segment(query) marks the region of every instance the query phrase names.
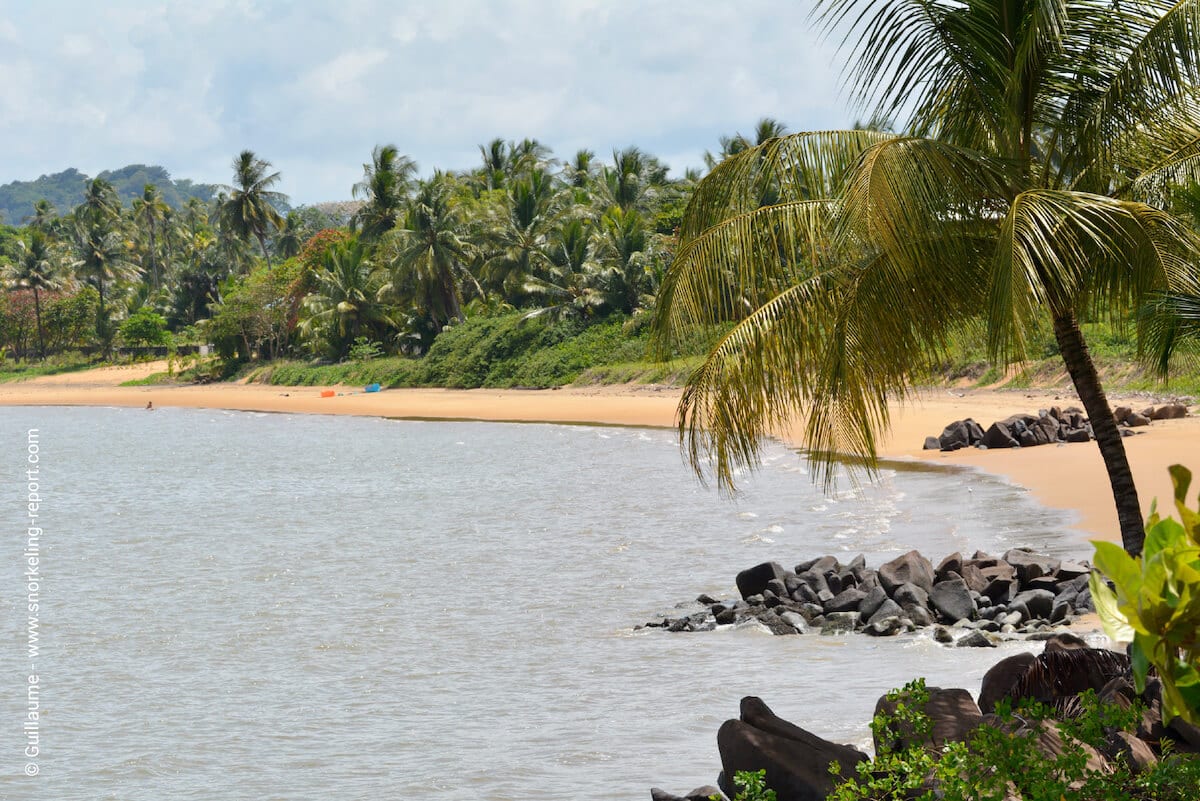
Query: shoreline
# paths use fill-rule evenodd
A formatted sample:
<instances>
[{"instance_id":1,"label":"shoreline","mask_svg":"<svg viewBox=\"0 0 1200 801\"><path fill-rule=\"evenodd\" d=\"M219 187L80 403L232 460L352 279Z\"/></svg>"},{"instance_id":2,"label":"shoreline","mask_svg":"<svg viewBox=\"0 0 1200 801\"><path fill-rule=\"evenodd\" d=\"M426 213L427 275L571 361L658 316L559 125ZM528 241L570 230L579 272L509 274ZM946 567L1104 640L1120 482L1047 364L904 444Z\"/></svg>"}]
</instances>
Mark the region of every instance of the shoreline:
<instances>
[{"instance_id":1,"label":"shoreline","mask_svg":"<svg viewBox=\"0 0 1200 801\"><path fill-rule=\"evenodd\" d=\"M629 385L530 390L393 389L371 394L349 387L288 387L248 384L122 387L118 384L166 369L162 362L103 368L0 385L0 406L66 406L169 407L288 413L362 416L431 421L472 421L604 425L673 428L680 389L654 385ZM1094 443L1062 444L1011 450L965 449L947 453L921 450L925 436L935 436L950 422L971 416L985 427L1014 413L1031 413L1055 405L1067 407L1078 403L1068 391L1007 391L985 390L928 390L903 403L892 403L892 429L880 439L879 458L977 469L1029 490L1040 504L1074 513L1073 527L1083 538L1118 540L1115 510L1100 454ZM1167 466L1179 462L1199 471L1200 464L1186 464L1190 454L1200 452L1200 417L1155 422L1124 441L1145 514L1156 496L1169 511L1172 495ZM780 432L780 439L792 447L804 447L799 425ZM1140 408L1151 403L1149 398L1113 396L1110 401ZM322 399L322 390L340 393Z\"/></svg>"}]
</instances>

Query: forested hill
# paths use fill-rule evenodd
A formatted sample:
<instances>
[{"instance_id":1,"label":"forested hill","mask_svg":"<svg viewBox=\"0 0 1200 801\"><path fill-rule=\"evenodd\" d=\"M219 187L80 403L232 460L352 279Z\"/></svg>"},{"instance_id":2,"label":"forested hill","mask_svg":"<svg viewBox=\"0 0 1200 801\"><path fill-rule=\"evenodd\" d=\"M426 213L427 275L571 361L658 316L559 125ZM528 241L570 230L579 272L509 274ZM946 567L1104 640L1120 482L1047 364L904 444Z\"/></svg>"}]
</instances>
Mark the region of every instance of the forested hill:
<instances>
[{"instance_id":1,"label":"forested hill","mask_svg":"<svg viewBox=\"0 0 1200 801\"><path fill-rule=\"evenodd\" d=\"M0 186L0 222L19 226L33 214L33 203L44 198L49 200L61 214L65 214L83 201L85 185L93 178L73 168L51 175L44 175L33 181L16 181ZM216 187L210 184L198 184L185 179L173 180L165 168L159 166L129 165L116 170L102 172L97 176L113 184L123 203L127 205L134 197L140 197L146 184L156 184L164 201L173 208L182 207L191 196L207 202L215 195Z\"/></svg>"}]
</instances>

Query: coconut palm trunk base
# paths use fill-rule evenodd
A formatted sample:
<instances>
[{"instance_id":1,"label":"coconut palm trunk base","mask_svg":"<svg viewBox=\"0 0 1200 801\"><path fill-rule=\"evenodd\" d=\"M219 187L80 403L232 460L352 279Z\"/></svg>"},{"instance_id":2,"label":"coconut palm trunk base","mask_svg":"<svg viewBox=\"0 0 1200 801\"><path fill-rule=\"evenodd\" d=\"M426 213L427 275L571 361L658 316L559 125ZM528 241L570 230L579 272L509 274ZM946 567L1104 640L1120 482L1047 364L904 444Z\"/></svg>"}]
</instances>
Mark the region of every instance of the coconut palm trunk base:
<instances>
[{"instance_id":1,"label":"coconut palm trunk base","mask_svg":"<svg viewBox=\"0 0 1200 801\"><path fill-rule=\"evenodd\" d=\"M1133 555L1140 554L1143 546L1144 532L1138 495L1123 443L1121 432L1118 428L1077 320L1071 312L1054 316L1054 333L1060 348L1062 358L1091 423L1094 435L1108 474L1118 514L1122 543L1126 551Z\"/></svg>"}]
</instances>

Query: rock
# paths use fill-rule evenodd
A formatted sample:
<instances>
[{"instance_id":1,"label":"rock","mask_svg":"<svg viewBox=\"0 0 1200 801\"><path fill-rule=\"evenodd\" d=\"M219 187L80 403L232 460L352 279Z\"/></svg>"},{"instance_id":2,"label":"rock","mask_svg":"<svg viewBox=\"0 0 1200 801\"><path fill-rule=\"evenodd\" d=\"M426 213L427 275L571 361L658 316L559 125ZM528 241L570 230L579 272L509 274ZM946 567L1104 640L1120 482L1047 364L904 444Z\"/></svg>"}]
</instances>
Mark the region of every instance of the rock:
<instances>
[{"instance_id":1,"label":"rock","mask_svg":"<svg viewBox=\"0 0 1200 801\"><path fill-rule=\"evenodd\" d=\"M866 558L864 554L860 553L849 562L847 566L850 570L856 572L866 570Z\"/></svg>"},{"instance_id":2,"label":"rock","mask_svg":"<svg viewBox=\"0 0 1200 801\"><path fill-rule=\"evenodd\" d=\"M1022 652L1005 658L995 664L984 674L981 684L979 706L984 713L994 712L996 702L1003 698L1007 697L1036 659L1034 653Z\"/></svg>"},{"instance_id":3,"label":"rock","mask_svg":"<svg viewBox=\"0 0 1200 801\"><path fill-rule=\"evenodd\" d=\"M945 622L952 622L962 619L970 620L975 618L977 613L977 607L964 580L956 577L934 585L929 597L932 605L940 614Z\"/></svg>"},{"instance_id":4,"label":"rock","mask_svg":"<svg viewBox=\"0 0 1200 801\"><path fill-rule=\"evenodd\" d=\"M854 775L857 763L867 760L866 755L856 749L824 740L776 716L761 699L754 697L742 698L740 720L729 720L719 728L717 740L725 777L733 777L740 771L766 770L766 783L776 794L778 801L818 801L827 797L836 785L829 769L831 763L837 763L843 776Z\"/></svg>"},{"instance_id":5,"label":"rock","mask_svg":"<svg viewBox=\"0 0 1200 801\"><path fill-rule=\"evenodd\" d=\"M1125 424L1128 418L1133 412L1131 407L1118 406L1113 411L1113 415L1114 419L1118 425Z\"/></svg>"},{"instance_id":6,"label":"rock","mask_svg":"<svg viewBox=\"0 0 1200 801\"><path fill-rule=\"evenodd\" d=\"M907 583L899 586L892 594L892 598L906 611L915 607L928 608L928 596L926 591L914 584Z\"/></svg>"},{"instance_id":7,"label":"rock","mask_svg":"<svg viewBox=\"0 0 1200 801\"><path fill-rule=\"evenodd\" d=\"M996 647L996 644L983 632L978 630L974 630L961 637L956 643L956 647Z\"/></svg>"},{"instance_id":8,"label":"rock","mask_svg":"<svg viewBox=\"0 0 1200 801\"><path fill-rule=\"evenodd\" d=\"M1109 733L1102 749L1103 756L1111 762L1123 762L1134 775L1138 775L1151 767L1158 762L1158 758L1149 744L1129 732L1114 730Z\"/></svg>"},{"instance_id":9,"label":"rock","mask_svg":"<svg viewBox=\"0 0 1200 801\"><path fill-rule=\"evenodd\" d=\"M939 750L947 743L965 740L971 732L983 722L982 713L969 692L963 689L944 689L936 687L928 687L929 700L921 709L930 718L931 728L927 736L919 738L913 735L911 729L906 730L901 726L896 739L890 743L881 743L877 733L875 739L875 749L878 754L884 746L890 745L894 751L917 745ZM874 713L877 718L881 715L894 716L899 703L909 700L902 696L890 701L886 695L877 700Z\"/></svg>"},{"instance_id":10,"label":"rock","mask_svg":"<svg viewBox=\"0 0 1200 801\"><path fill-rule=\"evenodd\" d=\"M1023 587L1028 584L1034 579L1052 574L1060 566L1060 560L1049 557L1038 555L1023 549L1012 549L1004 554L1003 561L1013 567Z\"/></svg>"},{"instance_id":11,"label":"rock","mask_svg":"<svg viewBox=\"0 0 1200 801\"><path fill-rule=\"evenodd\" d=\"M983 593L988 584L988 579L985 578L982 572L976 565L969 563L964 563L959 572L962 578L973 592Z\"/></svg>"},{"instance_id":12,"label":"rock","mask_svg":"<svg viewBox=\"0 0 1200 801\"><path fill-rule=\"evenodd\" d=\"M902 619L896 616L889 616L878 620L873 619L863 631L867 634L873 636L893 636L906 628Z\"/></svg>"},{"instance_id":13,"label":"rock","mask_svg":"<svg viewBox=\"0 0 1200 801\"><path fill-rule=\"evenodd\" d=\"M956 552L944 558L939 564L935 570L935 582L943 581L950 576L948 574L952 572L962 577L963 565L963 560L960 552Z\"/></svg>"},{"instance_id":14,"label":"rock","mask_svg":"<svg viewBox=\"0 0 1200 801\"><path fill-rule=\"evenodd\" d=\"M904 614L903 609L894 601L886 598L867 620L868 625L893 617L897 618Z\"/></svg>"},{"instance_id":15,"label":"rock","mask_svg":"<svg viewBox=\"0 0 1200 801\"><path fill-rule=\"evenodd\" d=\"M885 601L889 600L885 591L881 586L876 586L866 593L858 608L859 613L861 618L869 621L874 614Z\"/></svg>"},{"instance_id":16,"label":"rock","mask_svg":"<svg viewBox=\"0 0 1200 801\"><path fill-rule=\"evenodd\" d=\"M727 625L736 622L736 610L731 606L727 606L723 604L713 605L710 610L713 614L715 622L720 625Z\"/></svg>"},{"instance_id":17,"label":"rock","mask_svg":"<svg viewBox=\"0 0 1200 801\"><path fill-rule=\"evenodd\" d=\"M1132 428L1147 426L1151 423L1150 418L1136 412L1130 414L1126 419L1126 425Z\"/></svg>"},{"instance_id":18,"label":"rock","mask_svg":"<svg viewBox=\"0 0 1200 801\"><path fill-rule=\"evenodd\" d=\"M894 559L880 566L877 572L882 585L887 592L894 597L894 589L906 583L914 584L922 589L927 593L932 589L934 577L933 565L918 552L913 550Z\"/></svg>"},{"instance_id":19,"label":"rock","mask_svg":"<svg viewBox=\"0 0 1200 801\"><path fill-rule=\"evenodd\" d=\"M1010 609L1019 609L1023 607L1029 610L1030 617L1043 618L1049 618L1053 607L1055 596L1053 592L1041 589L1029 590L1018 593L1010 605Z\"/></svg>"},{"instance_id":20,"label":"rock","mask_svg":"<svg viewBox=\"0 0 1200 801\"><path fill-rule=\"evenodd\" d=\"M715 798L719 801L728 801L728 797L719 788L708 785L694 789L683 796L676 796L658 788L651 788L651 795L652 801L708 801Z\"/></svg>"},{"instance_id":21,"label":"rock","mask_svg":"<svg viewBox=\"0 0 1200 801\"><path fill-rule=\"evenodd\" d=\"M934 629L933 635L936 642L946 644L951 644L954 640L953 635L950 630L943 626L939 626Z\"/></svg>"},{"instance_id":22,"label":"rock","mask_svg":"<svg viewBox=\"0 0 1200 801\"><path fill-rule=\"evenodd\" d=\"M1061 561L1054 575L1062 582L1070 581L1082 577L1086 577L1090 575L1090 569L1087 565L1075 562L1065 561Z\"/></svg>"},{"instance_id":23,"label":"rock","mask_svg":"<svg viewBox=\"0 0 1200 801\"><path fill-rule=\"evenodd\" d=\"M1089 647L1083 639L1070 633L1060 632L1045 641L1044 648L1044 652L1065 651L1083 649L1088 649Z\"/></svg>"},{"instance_id":24,"label":"rock","mask_svg":"<svg viewBox=\"0 0 1200 801\"><path fill-rule=\"evenodd\" d=\"M771 580L783 581L788 573L782 566L775 562L765 562L753 567L739 572L736 577L736 585L743 599L749 600L751 596L763 594Z\"/></svg>"},{"instance_id":25,"label":"rock","mask_svg":"<svg viewBox=\"0 0 1200 801\"><path fill-rule=\"evenodd\" d=\"M914 625L918 627L925 627L933 625L934 621L932 614L926 607L918 606L914 606L904 610L905 612Z\"/></svg>"},{"instance_id":26,"label":"rock","mask_svg":"<svg viewBox=\"0 0 1200 801\"><path fill-rule=\"evenodd\" d=\"M1094 434L1090 425L1077 428L1064 428L1061 434L1062 438L1067 442L1072 443L1078 443L1089 442L1094 438Z\"/></svg>"},{"instance_id":27,"label":"rock","mask_svg":"<svg viewBox=\"0 0 1200 801\"><path fill-rule=\"evenodd\" d=\"M852 587L841 592L824 606L825 612L838 612L857 611L860 605L867 596L867 593L854 587Z\"/></svg>"},{"instance_id":28,"label":"rock","mask_svg":"<svg viewBox=\"0 0 1200 801\"><path fill-rule=\"evenodd\" d=\"M981 444L989 449L1000 448L1009 448L1020 447L1020 442L1007 424L1000 422L995 422L987 430Z\"/></svg>"},{"instance_id":29,"label":"rock","mask_svg":"<svg viewBox=\"0 0 1200 801\"><path fill-rule=\"evenodd\" d=\"M756 616L757 621L770 630L773 635L794 635L798 633L797 629L772 611L766 611Z\"/></svg>"},{"instance_id":30,"label":"rock","mask_svg":"<svg viewBox=\"0 0 1200 801\"><path fill-rule=\"evenodd\" d=\"M954 422L945 427L942 433L938 438L938 447L945 451L952 451L978 444L983 438L983 432L980 426L973 419L968 419Z\"/></svg>"},{"instance_id":31,"label":"rock","mask_svg":"<svg viewBox=\"0 0 1200 801\"><path fill-rule=\"evenodd\" d=\"M1034 746L1044 754L1056 760L1069 751L1075 754L1082 753L1086 759L1086 772L1105 773L1109 772L1107 761L1094 748L1065 735L1057 723L1050 720L1042 720L1036 722L1032 728L1035 734Z\"/></svg>"},{"instance_id":32,"label":"rock","mask_svg":"<svg viewBox=\"0 0 1200 801\"><path fill-rule=\"evenodd\" d=\"M797 634L806 634L808 630L807 620L799 613L791 611L787 611L778 615L779 619L793 628Z\"/></svg>"},{"instance_id":33,"label":"rock","mask_svg":"<svg viewBox=\"0 0 1200 801\"><path fill-rule=\"evenodd\" d=\"M848 632L853 632L858 625L859 617L858 612L845 611L840 612L831 612L824 615L825 620L821 630L821 634L832 634Z\"/></svg>"},{"instance_id":34,"label":"rock","mask_svg":"<svg viewBox=\"0 0 1200 801\"><path fill-rule=\"evenodd\" d=\"M1152 408L1142 411L1143 415L1153 420L1161 420L1182 418L1188 416L1188 411L1186 405L1176 403L1162 405L1156 408Z\"/></svg>"}]
</instances>

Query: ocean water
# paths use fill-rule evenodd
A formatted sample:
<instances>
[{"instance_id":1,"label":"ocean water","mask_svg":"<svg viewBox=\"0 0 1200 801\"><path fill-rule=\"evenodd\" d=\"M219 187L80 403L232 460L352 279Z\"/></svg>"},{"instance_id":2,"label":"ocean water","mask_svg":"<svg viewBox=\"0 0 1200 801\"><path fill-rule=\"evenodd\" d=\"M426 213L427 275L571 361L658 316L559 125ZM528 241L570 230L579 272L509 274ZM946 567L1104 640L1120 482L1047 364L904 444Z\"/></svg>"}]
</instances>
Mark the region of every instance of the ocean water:
<instances>
[{"instance_id":1,"label":"ocean water","mask_svg":"<svg viewBox=\"0 0 1200 801\"><path fill-rule=\"evenodd\" d=\"M715 780L720 765L714 735L745 695L758 695L783 716L827 738L863 745L876 697L914 677L975 691L986 667L1021 644L986 650L943 648L923 635L880 640L859 636L774 637L755 627L687 635L634 628L703 593L732 597L736 571L766 559L790 565L815 555L865 553L873 566L915 546L931 556L1025 545L1079 557L1087 550L1061 514L1037 506L1025 492L976 473L901 466L887 469L878 484L858 486L843 479L830 497L813 485L804 459L778 445L731 499L695 481L670 433L632 428L427 422L166 409L0 408L0 455L7 468L1 599L5 613L1 798L129 801L251 799L646 799L651 785L679 793ZM40 554L39 756L24 757L29 662L24 564L28 429L38 429ZM22 776L31 761L41 773Z\"/></svg>"}]
</instances>

